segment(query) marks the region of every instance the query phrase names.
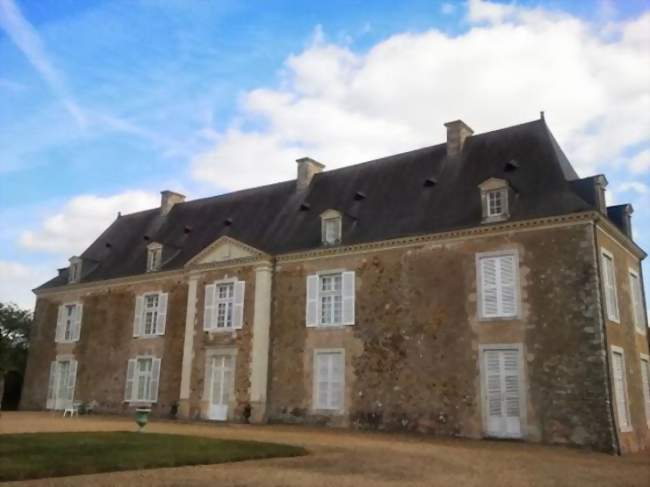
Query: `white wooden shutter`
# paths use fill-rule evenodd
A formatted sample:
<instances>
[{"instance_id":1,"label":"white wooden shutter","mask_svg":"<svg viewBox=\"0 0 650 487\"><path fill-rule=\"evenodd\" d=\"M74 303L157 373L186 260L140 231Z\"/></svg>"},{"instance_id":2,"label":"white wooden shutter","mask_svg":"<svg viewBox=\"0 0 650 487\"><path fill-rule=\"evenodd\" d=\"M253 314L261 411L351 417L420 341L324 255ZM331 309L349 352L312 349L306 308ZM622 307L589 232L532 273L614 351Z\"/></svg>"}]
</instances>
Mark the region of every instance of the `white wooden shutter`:
<instances>
[{"instance_id":1,"label":"white wooden shutter","mask_svg":"<svg viewBox=\"0 0 650 487\"><path fill-rule=\"evenodd\" d=\"M619 314L616 289L613 259L609 256L603 253L602 257L603 277L608 318L614 321L619 321Z\"/></svg>"},{"instance_id":2,"label":"white wooden shutter","mask_svg":"<svg viewBox=\"0 0 650 487\"><path fill-rule=\"evenodd\" d=\"M165 333L166 321L168 301L168 293L160 293L158 300L158 306L156 324L156 335L164 335Z\"/></svg>"},{"instance_id":3,"label":"white wooden shutter","mask_svg":"<svg viewBox=\"0 0 650 487\"><path fill-rule=\"evenodd\" d=\"M150 398L151 402L157 402L158 398L159 381L161 365L161 358L153 358L151 376L151 383Z\"/></svg>"},{"instance_id":4,"label":"white wooden shutter","mask_svg":"<svg viewBox=\"0 0 650 487\"><path fill-rule=\"evenodd\" d=\"M635 325L639 331L644 332L646 327L644 318L645 316L642 300L642 294L639 276L633 273L629 273L630 287L630 295L631 293L634 321Z\"/></svg>"},{"instance_id":5,"label":"white wooden shutter","mask_svg":"<svg viewBox=\"0 0 650 487\"><path fill-rule=\"evenodd\" d=\"M48 386L48 390L46 404L46 409L54 409L55 405L55 395L56 383L57 367L58 365L57 361L52 361L50 368Z\"/></svg>"},{"instance_id":6,"label":"white wooden shutter","mask_svg":"<svg viewBox=\"0 0 650 487\"><path fill-rule=\"evenodd\" d=\"M59 342L63 341L65 328L64 325L66 308L65 305L60 305L58 308L57 320L55 334L55 342Z\"/></svg>"},{"instance_id":7,"label":"white wooden shutter","mask_svg":"<svg viewBox=\"0 0 650 487\"><path fill-rule=\"evenodd\" d=\"M204 314L204 330L210 330L216 326L216 305L215 300L216 286L213 282L213 284L207 284L205 287Z\"/></svg>"},{"instance_id":8,"label":"white wooden shutter","mask_svg":"<svg viewBox=\"0 0 650 487\"><path fill-rule=\"evenodd\" d=\"M330 354L330 403L329 405L331 409L339 410L343 408L343 395L344 373L343 354L339 352Z\"/></svg>"},{"instance_id":9,"label":"white wooden shutter","mask_svg":"<svg viewBox=\"0 0 650 487\"><path fill-rule=\"evenodd\" d=\"M125 392L125 401L134 401L134 381L136 365L136 359L129 359L128 361L126 377Z\"/></svg>"},{"instance_id":10,"label":"white wooden shutter","mask_svg":"<svg viewBox=\"0 0 650 487\"><path fill-rule=\"evenodd\" d=\"M501 316L515 316L517 313L517 286L516 288L517 278L516 259L514 255L505 255L498 258L499 266L499 304Z\"/></svg>"},{"instance_id":11,"label":"white wooden shutter","mask_svg":"<svg viewBox=\"0 0 650 487\"><path fill-rule=\"evenodd\" d=\"M503 381L504 407L506 427L505 434L509 436L519 436L521 426L520 419L521 414L520 407L519 367L519 352L516 350L505 350L501 352L503 372Z\"/></svg>"},{"instance_id":12,"label":"white wooden shutter","mask_svg":"<svg viewBox=\"0 0 650 487\"><path fill-rule=\"evenodd\" d=\"M499 288L497 279L497 260L493 257L481 257L479 267L480 271L481 307L481 317L494 317L498 316L498 300Z\"/></svg>"},{"instance_id":13,"label":"white wooden shutter","mask_svg":"<svg viewBox=\"0 0 650 487\"><path fill-rule=\"evenodd\" d=\"M329 402L329 374L330 370L329 363L329 356L325 353L320 353L316 355L316 362L315 366L316 370L316 409L327 409Z\"/></svg>"},{"instance_id":14,"label":"white wooden shutter","mask_svg":"<svg viewBox=\"0 0 650 487\"><path fill-rule=\"evenodd\" d=\"M207 356L205 363L205 372L204 376L205 376L204 388L203 399L208 401L212 400L210 396L211 389L212 385L213 363L215 359L214 356Z\"/></svg>"},{"instance_id":15,"label":"white wooden shutter","mask_svg":"<svg viewBox=\"0 0 650 487\"><path fill-rule=\"evenodd\" d=\"M311 327L317 326L319 322L319 275L308 275L306 282L306 326Z\"/></svg>"},{"instance_id":16,"label":"white wooden shutter","mask_svg":"<svg viewBox=\"0 0 650 487\"><path fill-rule=\"evenodd\" d=\"M619 425L621 429L627 429L629 426L629 413L627 405L627 394L625 380L625 370L622 353L613 352L612 357L612 364L614 384L616 399L617 412L619 420Z\"/></svg>"},{"instance_id":17,"label":"white wooden shutter","mask_svg":"<svg viewBox=\"0 0 650 487\"><path fill-rule=\"evenodd\" d=\"M83 309L83 303L78 303L75 308L74 324L73 331L73 341L78 341L80 338L80 330L82 321Z\"/></svg>"},{"instance_id":18,"label":"white wooden shutter","mask_svg":"<svg viewBox=\"0 0 650 487\"><path fill-rule=\"evenodd\" d=\"M502 386L501 379L501 371L499 351L495 350L486 350L484 353L485 373L486 411L488 425L487 426L488 432L492 434L498 434L502 431L503 417Z\"/></svg>"},{"instance_id":19,"label":"white wooden shutter","mask_svg":"<svg viewBox=\"0 0 650 487\"><path fill-rule=\"evenodd\" d=\"M645 359L641 359L641 374L643 393L645 409L646 418L646 422L650 425L650 361Z\"/></svg>"},{"instance_id":20,"label":"white wooden shutter","mask_svg":"<svg viewBox=\"0 0 650 487\"><path fill-rule=\"evenodd\" d=\"M342 313L343 325L355 325L355 271L342 272Z\"/></svg>"},{"instance_id":21,"label":"white wooden shutter","mask_svg":"<svg viewBox=\"0 0 650 487\"><path fill-rule=\"evenodd\" d=\"M136 297L135 303L134 320L134 325L133 336L136 337L142 336L143 332L143 321L142 317L144 305L144 296L140 295Z\"/></svg>"},{"instance_id":22,"label":"white wooden shutter","mask_svg":"<svg viewBox=\"0 0 650 487\"><path fill-rule=\"evenodd\" d=\"M78 362L75 360L70 360L70 366L66 388L66 398L70 401L74 401L74 395L76 382L76 378L78 366Z\"/></svg>"},{"instance_id":23,"label":"white wooden shutter","mask_svg":"<svg viewBox=\"0 0 650 487\"><path fill-rule=\"evenodd\" d=\"M234 284L234 305L233 324L233 328L237 329L241 329L243 326L244 300L245 292L245 281L236 281Z\"/></svg>"}]
</instances>

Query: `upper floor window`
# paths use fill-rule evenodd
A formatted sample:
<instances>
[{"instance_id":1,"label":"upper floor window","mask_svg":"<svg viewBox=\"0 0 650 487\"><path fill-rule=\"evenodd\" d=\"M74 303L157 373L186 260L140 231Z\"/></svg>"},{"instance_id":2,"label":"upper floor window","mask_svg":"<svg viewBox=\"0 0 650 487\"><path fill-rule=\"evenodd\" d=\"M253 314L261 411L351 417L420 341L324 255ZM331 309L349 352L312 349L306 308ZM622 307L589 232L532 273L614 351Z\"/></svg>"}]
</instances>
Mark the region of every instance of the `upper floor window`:
<instances>
[{"instance_id":1,"label":"upper floor window","mask_svg":"<svg viewBox=\"0 0 650 487\"><path fill-rule=\"evenodd\" d=\"M324 326L353 325L355 321L355 272L333 272L307 276L307 297L306 320L307 326Z\"/></svg>"},{"instance_id":2,"label":"upper floor window","mask_svg":"<svg viewBox=\"0 0 650 487\"><path fill-rule=\"evenodd\" d=\"M75 256L75 257L70 258L69 262L70 262L68 277L68 283L76 283L80 281L81 277L82 262L81 258Z\"/></svg>"},{"instance_id":3,"label":"upper floor window","mask_svg":"<svg viewBox=\"0 0 650 487\"><path fill-rule=\"evenodd\" d=\"M506 180L495 178L491 178L479 185L481 193L482 209L482 223L488 223L506 220L509 216L509 186Z\"/></svg>"},{"instance_id":4,"label":"upper floor window","mask_svg":"<svg viewBox=\"0 0 650 487\"><path fill-rule=\"evenodd\" d=\"M131 402L143 402L156 403L158 396L158 388L161 362L160 358L144 356L128 360L125 390L125 400Z\"/></svg>"},{"instance_id":5,"label":"upper floor window","mask_svg":"<svg viewBox=\"0 0 650 487\"><path fill-rule=\"evenodd\" d=\"M342 224L342 218L340 213L335 210L328 210L321 214L321 221L322 243L328 245L334 245L341 242Z\"/></svg>"},{"instance_id":6,"label":"upper floor window","mask_svg":"<svg viewBox=\"0 0 650 487\"><path fill-rule=\"evenodd\" d=\"M515 318L518 314L519 299L518 280L518 260L516 252L507 252L503 253L477 254L477 285L479 297L479 315L481 319L500 318Z\"/></svg>"},{"instance_id":7,"label":"upper floor window","mask_svg":"<svg viewBox=\"0 0 650 487\"><path fill-rule=\"evenodd\" d=\"M153 293L147 293L136 297L136 301L134 321L134 337L147 337L161 335L165 333L168 293L163 293L155 292Z\"/></svg>"},{"instance_id":8,"label":"upper floor window","mask_svg":"<svg viewBox=\"0 0 650 487\"><path fill-rule=\"evenodd\" d=\"M619 322L619 311L616 282L614 260L613 255L606 250L602 249L601 251L602 273L603 286L605 294L605 298L607 314L608 319L615 322Z\"/></svg>"},{"instance_id":9,"label":"upper floor window","mask_svg":"<svg viewBox=\"0 0 650 487\"><path fill-rule=\"evenodd\" d=\"M635 326L640 333L645 333L647 326L645 318L645 312L643 304L643 295L639 275L631 269L629 272L630 288L631 302Z\"/></svg>"},{"instance_id":10,"label":"upper floor window","mask_svg":"<svg viewBox=\"0 0 650 487\"><path fill-rule=\"evenodd\" d=\"M67 303L59 306L58 311L55 339L56 342L71 342L78 341L80 336L80 331L82 316L82 303Z\"/></svg>"},{"instance_id":11,"label":"upper floor window","mask_svg":"<svg viewBox=\"0 0 650 487\"><path fill-rule=\"evenodd\" d=\"M156 271L160 270L162 262L162 245L154 242L147 246L147 271L149 272Z\"/></svg>"},{"instance_id":12,"label":"upper floor window","mask_svg":"<svg viewBox=\"0 0 650 487\"><path fill-rule=\"evenodd\" d=\"M245 293L245 282L232 279L227 279L206 285L205 290L204 319L204 330L209 331L213 331L233 329L240 329L243 325L244 297Z\"/></svg>"}]
</instances>

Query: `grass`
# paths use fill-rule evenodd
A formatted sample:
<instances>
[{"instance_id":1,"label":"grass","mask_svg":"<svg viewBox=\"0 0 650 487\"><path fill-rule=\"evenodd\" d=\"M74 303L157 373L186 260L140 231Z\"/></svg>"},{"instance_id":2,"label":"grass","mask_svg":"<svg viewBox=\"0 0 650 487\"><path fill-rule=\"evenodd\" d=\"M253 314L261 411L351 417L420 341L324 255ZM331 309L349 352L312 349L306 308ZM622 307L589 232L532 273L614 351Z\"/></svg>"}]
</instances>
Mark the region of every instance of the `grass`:
<instances>
[{"instance_id":1,"label":"grass","mask_svg":"<svg viewBox=\"0 0 650 487\"><path fill-rule=\"evenodd\" d=\"M89 432L85 433L36 433L0 435L0 481L18 480L116 471L233 462L254 459L297 456L306 454L304 448L280 444L233 440L223 440L179 435L126 432Z\"/></svg>"}]
</instances>

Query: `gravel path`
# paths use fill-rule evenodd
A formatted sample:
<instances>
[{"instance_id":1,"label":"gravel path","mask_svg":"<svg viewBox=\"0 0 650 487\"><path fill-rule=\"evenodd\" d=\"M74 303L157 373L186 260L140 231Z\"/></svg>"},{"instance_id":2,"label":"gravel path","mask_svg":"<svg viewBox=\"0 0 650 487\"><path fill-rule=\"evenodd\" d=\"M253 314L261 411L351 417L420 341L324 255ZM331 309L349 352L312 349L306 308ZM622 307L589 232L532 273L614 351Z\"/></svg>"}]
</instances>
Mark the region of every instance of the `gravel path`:
<instances>
[{"instance_id":1,"label":"gravel path","mask_svg":"<svg viewBox=\"0 0 650 487\"><path fill-rule=\"evenodd\" d=\"M264 460L229 464L122 472L8 483L4 486L139 486L174 486L275 487L304 486L311 487L464 486L468 487L507 486L545 487L568 486L610 487L617 486L650 487L650 452L619 457L559 447L549 447L511 442L442 439L420 436L395 435L287 426L222 425L155 421L147 426L146 431L277 442L306 446L311 455L298 458ZM19 412L0 415L0 433L63 431L98 431L135 430L135 424L129 418L96 416L64 419L59 414Z\"/></svg>"}]
</instances>

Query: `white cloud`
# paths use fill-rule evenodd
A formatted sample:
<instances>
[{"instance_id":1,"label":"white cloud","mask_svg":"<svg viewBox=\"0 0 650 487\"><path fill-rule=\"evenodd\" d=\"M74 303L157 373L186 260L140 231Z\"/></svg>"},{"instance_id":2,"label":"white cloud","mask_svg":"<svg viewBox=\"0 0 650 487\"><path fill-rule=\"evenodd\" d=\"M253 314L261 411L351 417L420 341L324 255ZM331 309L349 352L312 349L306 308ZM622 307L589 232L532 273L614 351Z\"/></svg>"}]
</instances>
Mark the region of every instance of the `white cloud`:
<instances>
[{"instance_id":1,"label":"white cloud","mask_svg":"<svg viewBox=\"0 0 650 487\"><path fill-rule=\"evenodd\" d=\"M637 153L629 161L629 165L633 172L637 173L641 173L646 172L650 170L650 148Z\"/></svg>"},{"instance_id":2,"label":"white cloud","mask_svg":"<svg viewBox=\"0 0 650 487\"><path fill-rule=\"evenodd\" d=\"M473 0L468 4L469 31L453 37L435 29L424 32L392 35L361 55L344 46L329 42L319 29L314 39L301 53L288 57L280 89L256 89L243 95L236 122L217 135L214 147L194 158L191 171L194 179L211 182L221 189L233 189L295 177L295 157L309 155L332 168L444 141L444 122L462 117L478 133L534 119L544 109L549 125L579 172L585 176L613 165L634 148L649 141L650 126L650 43L646 42L650 13L630 22L611 24L606 39L595 25L560 12Z\"/></svg>"},{"instance_id":3,"label":"white cloud","mask_svg":"<svg viewBox=\"0 0 650 487\"><path fill-rule=\"evenodd\" d=\"M20 245L26 249L43 251L55 253L68 257L80 253L105 230L116 217L118 212L129 213L159 206L159 196L142 191L127 191L122 193L105 197L93 195L81 195L70 200L56 213L45 218L40 228L36 230L23 232L19 240Z\"/></svg>"},{"instance_id":4,"label":"white cloud","mask_svg":"<svg viewBox=\"0 0 650 487\"><path fill-rule=\"evenodd\" d=\"M629 181L621 183L617 186L616 191L619 192L633 192L642 195L648 193L649 188L647 184L637 181Z\"/></svg>"},{"instance_id":5,"label":"white cloud","mask_svg":"<svg viewBox=\"0 0 650 487\"><path fill-rule=\"evenodd\" d=\"M5 31L9 37L23 53L45 81L53 92L60 100L64 107L75 120L79 126L84 127L86 123L86 117L82 109L68 91L62 76L56 69L48 56L44 45L36 30L23 16L13 0L0 0L0 25Z\"/></svg>"},{"instance_id":6,"label":"white cloud","mask_svg":"<svg viewBox=\"0 0 650 487\"><path fill-rule=\"evenodd\" d=\"M0 260L0 302L6 303L12 302L25 309L33 309L35 298L31 290L44 282L53 276L53 270L45 270L24 265L14 261L6 261Z\"/></svg>"},{"instance_id":7,"label":"white cloud","mask_svg":"<svg viewBox=\"0 0 650 487\"><path fill-rule=\"evenodd\" d=\"M446 15L450 15L455 12L456 9L454 4L447 2L446 2L441 5L441 12Z\"/></svg>"}]
</instances>

